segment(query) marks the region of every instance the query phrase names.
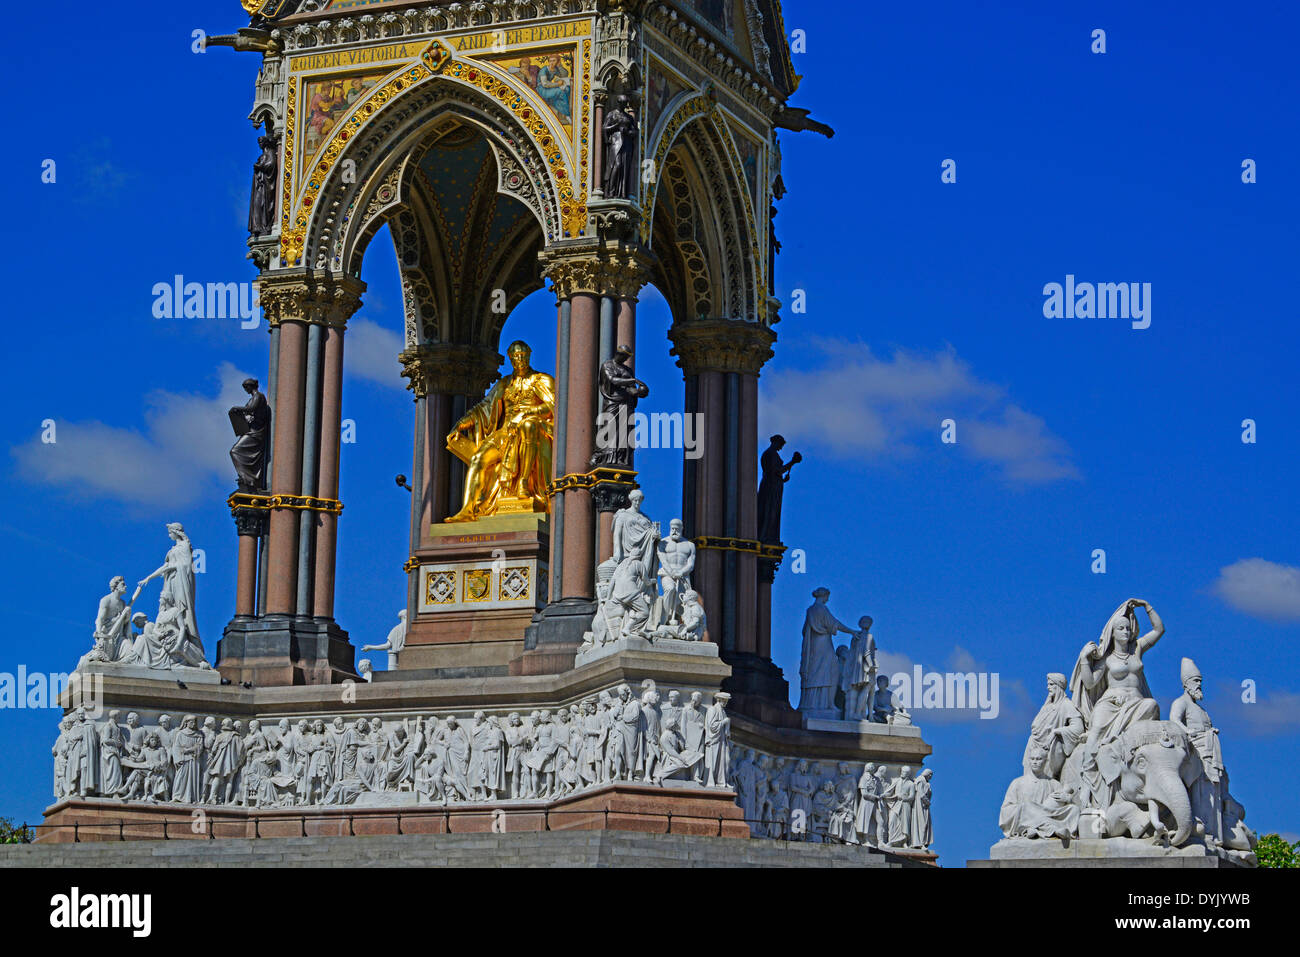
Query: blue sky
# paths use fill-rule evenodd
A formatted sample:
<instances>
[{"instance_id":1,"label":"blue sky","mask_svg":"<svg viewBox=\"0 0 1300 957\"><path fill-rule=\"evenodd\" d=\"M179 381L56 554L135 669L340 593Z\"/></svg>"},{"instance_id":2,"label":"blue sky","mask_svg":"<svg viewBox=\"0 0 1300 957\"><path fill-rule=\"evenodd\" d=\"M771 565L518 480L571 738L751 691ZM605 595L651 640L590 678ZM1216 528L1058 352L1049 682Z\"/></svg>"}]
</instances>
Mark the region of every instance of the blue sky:
<instances>
[{"instance_id":1,"label":"blue sky","mask_svg":"<svg viewBox=\"0 0 1300 957\"><path fill-rule=\"evenodd\" d=\"M797 690L799 629L814 586L830 586L832 609L845 621L870 613L890 662L1000 674L1001 716L917 713L934 753L936 846L949 867L986 853L1047 671L1065 671L1125 597L1149 599L1169 628L1147 663L1153 691L1167 710L1184 653L1201 665L1236 793L1258 830L1300 833L1294 795L1300 790L1300 550L1294 504L1300 419L1296 388L1297 85L1291 39L1299 22L1291 4L1113 3L786 4L787 27L807 31L796 103L837 128L836 138L785 134L777 295L806 290L807 313L784 312L776 358L763 373L761 435L780 430L805 457L786 493L785 541L807 553L806 574L782 570L774 591L774 655ZM155 320L151 288L179 273L199 282L252 280L243 245L254 134L247 122L257 58L228 51L190 52L190 31L226 32L242 24L235 0L206 0L129 19L111 4L73 3L62 9L79 29L54 34L41 7L11 10L4 57L41 95L0 159L13 217L6 238L10 384L0 474L10 506L0 518L0 566L6 574L0 671L69 671L87 646L96 603L113 573L136 580L156 568L167 546L163 523L180 519L207 556L197 607L210 653L233 608L235 530L227 510L229 429L223 418L243 374L266 376L267 334L230 320ZM357 444L343 447L338 616L358 644L382 640L404 602L408 499L392 476L409 471L413 406L396 373L400 314L392 249L380 235L365 265L371 293L349 334L344 416L356 422ZM52 712L4 711L0 814L34 822L48 801ZM1071 274L1080 281L1152 283L1151 328L1105 319L1044 319L1042 288ZM667 354L667 307L649 290L640 311L638 370L653 388L647 411L680 409L681 378ZM503 336L533 342L540 368L553 371L554 301L543 291L515 311ZM666 520L680 509L680 459L670 451L640 454L649 514ZM939 442L944 418L957 421L957 444ZM44 419L58 423L54 447L39 442ZM1106 29L1107 53L1090 53L1093 29ZM1258 162L1258 183L1240 181L1245 158ZM957 183L940 183L940 164L955 159ZM57 161L57 183L40 182L43 160ZM1096 548L1107 550L1106 575L1091 572ZM1257 703L1241 702L1242 681L1257 682ZM1258 442L1240 441L1246 418L1257 421Z\"/></svg>"}]
</instances>

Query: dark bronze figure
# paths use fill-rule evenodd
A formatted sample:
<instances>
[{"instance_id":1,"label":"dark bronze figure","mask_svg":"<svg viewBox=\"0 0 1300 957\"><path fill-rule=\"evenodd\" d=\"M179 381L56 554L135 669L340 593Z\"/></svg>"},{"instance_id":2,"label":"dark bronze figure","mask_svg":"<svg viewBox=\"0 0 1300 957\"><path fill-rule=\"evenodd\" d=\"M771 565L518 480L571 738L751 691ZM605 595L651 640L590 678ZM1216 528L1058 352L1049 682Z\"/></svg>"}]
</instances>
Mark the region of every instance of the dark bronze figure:
<instances>
[{"instance_id":1,"label":"dark bronze figure","mask_svg":"<svg viewBox=\"0 0 1300 957\"><path fill-rule=\"evenodd\" d=\"M238 439L230 451L231 459L236 469L240 491L257 492L265 489L266 454L271 420L271 410L267 399L259 390L259 382L250 377L243 382L243 387L250 397L244 406L231 408L229 412L230 421Z\"/></svg>"},{"instance_id":2,"label":"dark bronze figure","mask_svg":"<svg viewBox=\"0 0 1300 957\"><path fill-rule=\"evenodd\" d=\"M591 467L617 467L630 468L633 450L630 443L628 425L638 400L646 398L650 388L635 376L629 363L634 354L631 347L625 345L619 347L614 357L601 365L599 377L599 389L602 401L597 433L597 449L590 462Z\"/></svg>"},{"instance_id":3,"label":"dark bronze figure","mask_svg":"<svg viewBox=\"0 0 1300 957\"><path fill-rule=\"evenodd\" d=\"M639 125L628 96L620 95L617 108L608 112L605 118L603 128L605 155L603 178L603 191L606 198L630 199L635 192Z\"/></svg>"},{"instance_id":4,"label":"dark bronze figure","mask_svg":"<svg viewBox=\"0 0 1300 957\"><path fill-rule=\"evenodd\" d=\"M792 468L803 460L801 454L796 452L787 464L782 461L780 453L787 443L783 436L777 435L771 437L771 444L761 457L761 469L762 475L758 492L758 515L759 541L764 544L781 544L781 520L784 486L789 480Z\"/></svg>"},{"instance_id":5,"label":"dark bronze figure","mask_svg":"<svg viewBox=\"0 0 1300 957\"><path fill-rule=\"evenodd\" d=\"M250 233L256 237L267 235L273 231L275 221L278 168L277 140L270 128L268 120L267 133L258 139L262 152L254 165L248 228Z\"/></svg>"}]
</instances>

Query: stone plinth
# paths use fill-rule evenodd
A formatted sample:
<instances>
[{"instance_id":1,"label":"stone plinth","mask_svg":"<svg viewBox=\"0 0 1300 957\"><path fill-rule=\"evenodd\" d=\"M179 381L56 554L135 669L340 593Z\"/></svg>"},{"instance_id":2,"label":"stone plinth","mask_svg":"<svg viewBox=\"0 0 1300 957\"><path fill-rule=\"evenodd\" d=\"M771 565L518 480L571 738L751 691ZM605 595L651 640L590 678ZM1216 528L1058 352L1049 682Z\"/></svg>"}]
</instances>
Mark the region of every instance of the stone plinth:
<instances>
[{"instance_id":1,"label":"stone plinth","mask_svg":"<svg viewBox=\"0 0 1300 957\"><path fill-rule=\"evenodd\" d=\"M1201 844L1190 844L1181 848L1164 847L1149 840L1114 837L1105 839L1085 838L1066 842L1056 839L1007 838L992 846L989 860L970 860L967 866L982 868L1025 867L1150 868L1211 868L1243 866L1227 857L1223 857Z\"/></svg>"},{"instance_id":2,"label":"stone plinth","mask_svg":"<svg viewBox=\"0 0 1300 957\"><path fill-rule=\"evenodd\" d=\"M92 663L79 668L74 673L80 681L93 683L110 677L131 680L164 681L173 684L179 680L188 685L220 685L222 674L219 670L184 667L172 669L154 669L140 665L121 665L113 663Z\"/></svg>"},{"instance_id":3,"label":"stone plinth","mask_svg":"<svg viewBox=\"0 0 1300 957\"><path fill-rule=\"evenodd\" d=\"M845 727L817 730L812 729L777 727L754 720L745 715L732 714L733 741L742 747L753 748L772 754L799 755L813 761L868 761L896 766L908 765L918 770L933 750L916 728L898 729L916 732L908 734L891 734L885 724L848 722Z\"/></svg>"},{"instance_id":4,"label":"stone plinth","mask_svg":"<svg viewBox=\"0 0 1300 957\"><path fill-rule=\"evenodd\" d=\"M248 682L259 686L330 685L357 678L355 670L355 652L346 633L333 622L279 615L270 615L260 618L236 618L229 623L218 643L216 667L222 676L237 684Z\"/></svg>"},{"instance_id":5,"label":"stone plinth","mask_svg":"<svg viewBox=\"0 0 1300 957\"><path fill-rule=\"evenodd\" d=\"M719 654L717 645L707 642L686 641L677 639L656 639L652 641L641 637L628 637L597 647L589 647L578 651L575 660L575 667L581 667L586 664L629 651L648 653L679 655L697 658L719 660Z\"/></svg>"},{"instance_id":6,"label":"stone plinth","mask_svg":"<svg viewBox=\"0 0 1300 957\"><path fill-rule=\"evenodd\" d=\"M507 674L510 662L524 651L524 631L546 600L550 527L547 516L530 512L492 516L475 522L433 525L426 541L414 554L416 589L415 617L408 627L405 650L400 654L400 671L422 672L432 677L482 677Z\"/></svg>"},{"instance_id":7,"label":"stone plinth","mask_svg":"<svg viewBox=\"0 0 1300 957\"><path fill-rule=\"evenodd\" d=\"M839 733L864 734L879 736L892 736L910 738L921 738L921 729L912 725L893 725L875 722L850 720L828 717L818 717L805 713L801 713L802 727L806 730Z\"/></svg>"}]
</instances>

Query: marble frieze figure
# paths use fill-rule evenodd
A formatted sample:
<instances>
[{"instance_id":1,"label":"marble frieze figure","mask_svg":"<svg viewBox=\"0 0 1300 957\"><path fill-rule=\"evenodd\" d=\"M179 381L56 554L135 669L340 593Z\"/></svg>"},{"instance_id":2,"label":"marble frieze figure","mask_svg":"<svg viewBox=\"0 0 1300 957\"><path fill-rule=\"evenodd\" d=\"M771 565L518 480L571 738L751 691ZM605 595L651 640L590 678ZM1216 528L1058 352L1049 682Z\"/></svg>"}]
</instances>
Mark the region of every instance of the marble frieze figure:
<instances>
[{"instance_id":1,"label":"marble frieze figure","mask_svg":"<svg viewBox=\"0 0 1300 957\"><path fill-rule=\"evenodd\" d=\"M930 815L932 771L841 761L834 764L741 748L733 741L728 693L664 689L646 678L637 692L626 682L569 704L529 712L376 716L310 715L274 722L185 714L176 728L166 713L152 720L114 709L98 724L83 708L63 716L54 748L56 801L105 802L109 807L175 805L260 809L453 807L457 805L529 808L611 785L732 792L753 837L859 846L901 853L927 852L933 837Z\"/></svg>"}]
</instances>

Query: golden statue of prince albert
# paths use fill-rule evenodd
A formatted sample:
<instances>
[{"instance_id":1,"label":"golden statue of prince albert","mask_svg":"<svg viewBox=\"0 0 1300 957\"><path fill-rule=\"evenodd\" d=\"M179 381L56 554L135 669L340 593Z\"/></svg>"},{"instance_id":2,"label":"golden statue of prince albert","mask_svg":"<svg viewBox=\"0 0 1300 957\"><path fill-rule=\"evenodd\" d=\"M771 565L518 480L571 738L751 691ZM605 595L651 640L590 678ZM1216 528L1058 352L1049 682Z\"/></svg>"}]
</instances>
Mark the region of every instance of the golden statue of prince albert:
<instances>
[{"instance_id":1,"label":"golden statue of prince albert","mask_svg":"<svg viewBox=\"0 0 1300 957\"><path fill-rule=\"evenodd\" d=\"M555 415L555 379L530 367L531 347L517 340L506 350L514 372L495 383L483 400L468 411L447 437L447 448L467 465L462 509L447 522L471 522L491 515L530 512L549 513L548 484L551 478Z\"/></svg>"}]
</instances>

